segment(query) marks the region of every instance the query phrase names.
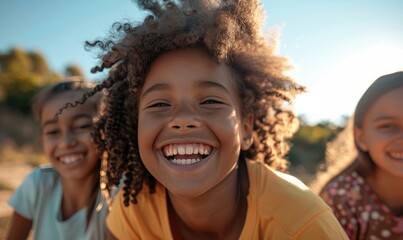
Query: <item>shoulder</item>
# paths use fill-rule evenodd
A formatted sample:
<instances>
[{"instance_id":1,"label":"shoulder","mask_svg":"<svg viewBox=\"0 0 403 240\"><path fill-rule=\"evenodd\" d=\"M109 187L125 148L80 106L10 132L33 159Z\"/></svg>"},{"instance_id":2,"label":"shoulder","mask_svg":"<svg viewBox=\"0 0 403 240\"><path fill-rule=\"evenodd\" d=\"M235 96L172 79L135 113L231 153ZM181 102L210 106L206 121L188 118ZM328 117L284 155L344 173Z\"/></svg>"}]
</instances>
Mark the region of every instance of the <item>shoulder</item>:
<instances>
[{"instance_id":1,"label":"shoulder","mask_svg":"<svg viewBox=\"0 0 403 240\"><path fill-rule=\"evenodd\" d=\"M18 213L29 219L33 219L42 215L41 211L45 208L50 207L46 204L49 203L49 197L54 196L55 188L58 183L57 176L57 172L53 168L49 167L38 167L33 170L27 175L25 179L20 186L16 189L11 197L8 202Z\"/></svg>"},{"instance_id":2,"label":"shoulder","mask_svg":"<svg viewBox=\"0 0 403 240\"><path fill-rule=\"evenodd\" d=\"M351 172L346 172L338 175L328 182L324 187L319 194L328 204L332 206L334 205L354 202L360 200L358 199L366 198L365 195L368 195L367 186L364 180L358 173L354 171L349 171Z\"/></svg>"},{"instance_id":3,"label":"shoulder","mask_svg":"<svg viewBox=\"0 0 403 240\"><path fill-rule=\"evenodd\" d=\"M308 199L312 195L310 192L308 187L298 179L295 177L285 173L279 172L260 162L247 161L249 179L250 179L251 188L255 190L256 197L265 197L269 193L273 194L274 192L278 197L283 196L309 196Z\"/></svg>"},{"instance_id":4,"label":"shoulder","mask_svg":"<svg viewBox=\"0 0 403 240\"><path fill-rule=\"evenodd\" d=\"M29 182L34 185L39 185L46 188L52 186L57 183L58 178L59 180L59 175L55 169L49 165L44 165L36 168L30 172L24 181L25 182Z\"/></svg>"},{"instance_id":5,"label":"shoulder","mask_svg":"<svg viewBox=\"0 0 403 240\"><path fill-rule=\"evenodd\" d=\"M156 192L151 194L146 184L136 198L137 200L137 204L130 203L127 208L124 204L124 193L123 189L120 189L112 204L112 208L106 219L107 226L113 235L119 238L143 239L147 236L162 236L167 232L168 220L166 205L166 198L165 189L161 184L156 184Z\"/></svg>"},{"instance_id":6,"label":"shoulder","mask_svg":"<svg viewBox=\"0 0 403 240\"><path fill-rule=\"evenodd\" d=\"M306 185L296 178L288 174L279 172L272 169L262 163L256 162L251 162L247 164L250 181L250 187L251 201L256 202L258 214L261 219L272 219L287 232L292 235L296 234L303 229L306 229L318 224L318 221L324 220L334 224L339 227L337 221L331 213L331 209L326 205L322 199L311 191ZM294 218L294 222L289 220Z\"/></svg>"},{"instance_id":7,"label":"shoulder","mask_svg":"<svg viewBox=\"0 0 403 240\"><path fill-rule=\"evenodd\" d=\"M48 165L43 165L45 166L40 166L31 171L25 178L21 186L24 187L22 186L32 187L40 185L47 185L54 184L54 180L58 178L59 176L57 172L50 166Z\"/></svg>"}]
</instances>

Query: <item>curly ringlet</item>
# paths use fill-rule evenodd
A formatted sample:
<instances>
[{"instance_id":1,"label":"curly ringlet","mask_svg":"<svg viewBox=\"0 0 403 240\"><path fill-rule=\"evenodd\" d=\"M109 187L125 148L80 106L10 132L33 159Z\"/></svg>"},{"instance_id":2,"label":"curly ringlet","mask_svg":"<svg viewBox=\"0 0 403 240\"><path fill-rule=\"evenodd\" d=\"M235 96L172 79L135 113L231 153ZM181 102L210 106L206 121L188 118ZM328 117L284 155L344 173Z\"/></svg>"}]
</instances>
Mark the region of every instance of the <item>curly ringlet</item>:
<instances>
[{"instance_id":1,"label":"curly ringlet","mask_svg":"<svg viewBox=\"0 0 403 240\"><path fill-rule=\"evenodd\" d=\"M276 170L285 171L288 163L284 158L289 149L288 141L297 128L299 121L288 105L295 95L304 91L304 87L297 84L284 73L290 67L286 59L275 54L275 37L266 39L260 31L264 15L261 4L257 0L219 1L182 0L177 3L173 1L154 1L138 0L138 6L151 13L140 23L118 22L113 25L111 35L104 39L86 43L87 48L97 47L100 51L101 64L92 69L92 72L100 72L106 69L110 69L108 77L91 92L84 95L83 101L102 89L107 92L105 106L96 125L97 136L95 140L106 161L104 174L106 175L104 187L109 190L123 181L124 200L127 207L130 202L136 203L136 197L146 182L151 192L155 191L155 180L143 165L139 154L137 133L138 119L138 100L139 94L151 65L156 58L164 53L181 49L203 49L217 64L226 64L232 71L238 90L243 114L251 113L254 117L254 141L249 150L241 152L240 159L261 160Z\"/></svg>"}]
</instances>

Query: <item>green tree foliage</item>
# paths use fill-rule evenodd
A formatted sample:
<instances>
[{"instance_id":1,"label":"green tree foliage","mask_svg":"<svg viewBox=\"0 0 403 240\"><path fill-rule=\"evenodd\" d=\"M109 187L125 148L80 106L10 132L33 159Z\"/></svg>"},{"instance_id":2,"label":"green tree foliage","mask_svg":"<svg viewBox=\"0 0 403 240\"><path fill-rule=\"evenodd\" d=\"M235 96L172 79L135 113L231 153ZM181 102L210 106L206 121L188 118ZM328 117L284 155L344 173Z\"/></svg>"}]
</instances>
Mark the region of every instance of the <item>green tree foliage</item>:
<instances>
[{"instance_id":1,"label":"green tree foliage","mask_svg":"<svg viewBox=\"0 0 403 240\"><path fill-rule=\"evenodd\" d=\"M341 127L329 122L325 122L314 125L310 125L303 123L300 128L294 136L291 141L292 147L289 152L288 157L291 163L291 169L302 168L306 173L311 174L315 173L317 169L319 164L323 162L325 158L326 144L336 136L342 129Z\"/></svg>"},{"instance_id":2,"label":"green tree foliage","mask_svg":"<svg viewBox=\"0 0 403 240\"><path fill-rule=\"evenodd\" d=\"M0 54L0 103L19 111L23 113L29 113L30 105L32 96L42 87L60 80L61 76L53 72L49 69L45 59L39 52L27 52L19 48L15 48L4 54Z\"/></svg>"},{"instance_id":3,"label":"green tree foliage","mask_svg":"<svg viewBox=\"0 0 403 240\"><path fill-rule=\"evenodd\" d=\"M84 77L84 75L80 67L76 65L72 64L68 65L65 71L65 75L71 77Z\"/></svg>"}]
</instances>

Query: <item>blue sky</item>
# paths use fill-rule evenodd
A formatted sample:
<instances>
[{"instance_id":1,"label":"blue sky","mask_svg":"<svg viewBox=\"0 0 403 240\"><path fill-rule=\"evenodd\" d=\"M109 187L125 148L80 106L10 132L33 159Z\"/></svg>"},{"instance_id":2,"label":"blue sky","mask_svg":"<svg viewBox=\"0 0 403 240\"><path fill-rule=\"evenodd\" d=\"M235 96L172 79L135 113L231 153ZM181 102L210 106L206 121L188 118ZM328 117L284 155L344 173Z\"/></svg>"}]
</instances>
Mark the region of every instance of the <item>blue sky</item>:
<instances>
[{"instance_id":1,"label":"blue sky","mask_svg":"<svg viewBox=\"0 0 403 240\"><path fill-rule=\"evenodd\" d=\"M343 115L351 115L358 99L371 82L381 75L403 69L403 1L397 0L340 0L336 1L324 0L266 0L261 2L266 12L265 33L270 28L281 29L279 54L289 57L295 68L289 73L298 82L308 87L309 92L298 98L294 104L296 112L303 115L310 122L317 122L325 120L339 121ZM82 1L40 0L33 1L13 0L2 0L0 4L0 52L6 52L12 47L17 46L27 50L37 50L44 54L51 68L61 73L69 63L79 64L89 79L97 79L103 76L90 74L90 68L97 63L96 52L85 52L83 45L85 40L92 40L106 35L112 23L123 19L140 20L144 16L130 0L86 0Z\"/></svg>"}]
</instances>

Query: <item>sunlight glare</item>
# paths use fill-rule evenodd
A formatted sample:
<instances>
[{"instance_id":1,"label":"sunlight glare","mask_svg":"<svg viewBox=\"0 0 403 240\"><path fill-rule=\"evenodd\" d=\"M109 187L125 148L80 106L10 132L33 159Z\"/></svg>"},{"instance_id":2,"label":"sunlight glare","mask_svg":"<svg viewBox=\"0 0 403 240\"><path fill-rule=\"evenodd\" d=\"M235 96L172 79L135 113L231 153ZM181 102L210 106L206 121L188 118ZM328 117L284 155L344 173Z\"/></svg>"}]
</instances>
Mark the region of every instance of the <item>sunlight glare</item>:
<instances>
[{"instance_id":1,"label":"sunlight glare","mask_svg":"<svg viewBox=\"0 0 403 240\"><path fill-rule=\"evenodd\" d=\"M316 81L312 86L308 86L309 92L305 96L301 96L301 101L296 101L296 107L297 113L307 113L310 117L309 121L316 121L320 119L326 119L334 122L340 121L342 116L350 116L353 112L356 104L361 96L364 92L374 80L383 75L403 70L403 49L393 45L384 44L380 44L375 46L369 47L363 51L355 53L347 57L337 65L336 65L320 77L320 81Z\"/></svg>"}]
</instances>

